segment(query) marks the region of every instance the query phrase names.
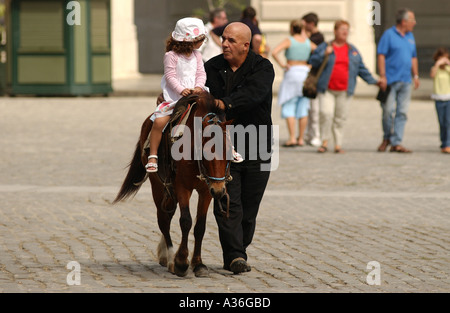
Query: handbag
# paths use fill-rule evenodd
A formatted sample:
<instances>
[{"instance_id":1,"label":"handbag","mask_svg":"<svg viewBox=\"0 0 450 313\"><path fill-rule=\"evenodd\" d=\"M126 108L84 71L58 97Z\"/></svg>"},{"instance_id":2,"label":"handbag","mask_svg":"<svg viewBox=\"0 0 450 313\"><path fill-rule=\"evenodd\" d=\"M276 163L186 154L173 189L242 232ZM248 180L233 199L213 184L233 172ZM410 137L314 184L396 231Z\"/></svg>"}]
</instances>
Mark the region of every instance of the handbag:
<instances>
[{"instance_id":1,"label":"handbag","mask_svg":"<svg viewBox=\"0 0 450 313\"><path fill-rule=\"evenodd\" d=\"M317 96L317 84L320 77L324 69L328 62L329 56L330 55L326 55L322 63L319 68L312 68L308 74L308 75L303 84L303 96L311 99L315 99Z\"/></svg>"},{"instance_id":2,"label":"handbag","mask_svg":"<svg viewBox=\"0 0 450 313\"><path fill-rule=\"evenodd\" d=\"M391 87L388 85L385 91L381 90L381 87L377 95L376 100L377 100L383 103L386 103L388 97L390 92Z\"/></svg>"}]
</instances>

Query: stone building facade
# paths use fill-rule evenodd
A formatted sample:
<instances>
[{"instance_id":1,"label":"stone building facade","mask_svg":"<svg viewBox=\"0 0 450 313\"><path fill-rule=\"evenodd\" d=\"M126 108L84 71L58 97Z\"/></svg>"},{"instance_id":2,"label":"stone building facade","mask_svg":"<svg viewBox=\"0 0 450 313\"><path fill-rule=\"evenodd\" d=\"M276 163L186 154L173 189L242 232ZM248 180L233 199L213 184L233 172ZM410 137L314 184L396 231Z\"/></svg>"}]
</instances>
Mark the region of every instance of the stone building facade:
<instances>
[{"instance_id":1,"label":"stone building facade","mask_svg":"<svg viewBox=\"0 0 450 313\"><path fill-rule=\"evenodd\" d=\"M257 10L261 29L267 36L269 46L273 47L289 34L289 21L312 11L318 14L321 20L319 27L328 41L333 38L333 26L336 19L344 19L351 23L350 41L360 50L366 65L371 71L376 72L376 43L384 30L395 24L395 11L401 7L407 7L415 11L417 20L415 33L418 49L421 75L426 75L432 62L430 58L434 50L439 46L450 46L450 6L447 0L380 0L376 1L380 6L379 17L380 25L372 25L369 21L374 8L368 0L244 0L242 5L251 5ZM207 9L207 0L190 0L188 6L186 1L178 0L163 1L157 0L112 0L112 36L113 58L113 78L146 73L162 73L162 56L164 52L164 41L171 31L177 19L186 16L192 15L194 8L200 8ZM236 20L240 17L235 13L229 20ZM277 75L278 79L282 76L278 68Z\"/></svg>"}]
</instances>

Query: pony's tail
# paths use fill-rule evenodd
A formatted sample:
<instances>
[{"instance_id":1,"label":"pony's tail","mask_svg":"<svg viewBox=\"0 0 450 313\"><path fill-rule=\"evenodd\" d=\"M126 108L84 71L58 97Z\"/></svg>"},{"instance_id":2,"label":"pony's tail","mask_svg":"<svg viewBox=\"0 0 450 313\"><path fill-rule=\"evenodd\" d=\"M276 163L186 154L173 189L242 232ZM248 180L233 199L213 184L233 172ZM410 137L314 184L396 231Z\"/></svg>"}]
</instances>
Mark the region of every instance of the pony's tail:
<instances>
[{"instance_id":1,"label":"pony's tail","mask_svg":"<svg viewBox=\"0 0 450 313\"><path fill-rule=\"evenodd\" d=\"M129 169L126 177L124 181L118 194L113 202L115 204L132 196L135 196L139 190L147 174L145 168L142 163L141 158L141 151L140 142L138 141L134 155L132 160L129 165Z\"/></svg>"}]
</instances>

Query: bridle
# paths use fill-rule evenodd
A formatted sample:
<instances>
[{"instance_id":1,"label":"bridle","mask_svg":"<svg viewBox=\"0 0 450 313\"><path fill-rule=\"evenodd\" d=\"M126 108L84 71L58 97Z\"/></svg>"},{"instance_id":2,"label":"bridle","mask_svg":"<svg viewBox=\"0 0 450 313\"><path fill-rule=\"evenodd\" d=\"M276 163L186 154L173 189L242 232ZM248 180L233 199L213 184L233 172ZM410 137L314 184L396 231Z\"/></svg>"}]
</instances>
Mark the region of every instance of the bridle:
<instances>
[{"instance_id":1,"label":"bridle","mask_svg":"<svg viewBox=\"0 0 450 313\"><path fill-rule=\"evenodd\" d=\"M197 176L199 179L206 182L208 186L210 185L212 181L217 182L221 182L223 181L228 182L232 180L232 176L230 174L230 166L231 160L228 160L226 170L225 176L221 177L216 177L207 175L207 171L200 159L198 161L197 159L200 175ZM221 121L215 113L209 113L204 116L202 120L204 122L208 117L212 117L207 121L207 123L215 125L222 122Z\"/></svg>"},{"instance_id":2,"label":"bridle","mask_svg":"<svg viewBox=\"0 0 450 313\"><path fill-rule=\"evenodd\" d=\"M224 181L227 183L232 180L232 176L230 174L230 161L227 162L226 173L226 175L222 177L217 177L206 175L207 171L200 159L199 161L198 159L198 163L200 175L197 176L199 179L206 182L209 187L212 181L216 182L220 182Z\"/></svg>"},{"instance_id":3,"label":"bridle","mask_svg":"<svg viewBox=\"0 0 450 313\"><path fill-rule=\"evenodd\" d=\"M197 160L200 175L196 177L205 182L209 188L212 182L223 182L227 183L232 181L231 171L230 166L231 160L228 160L226 169L225 176L221 177L216 177L208 175L208 171L202 163L203 157ZM218 125L221 121L216 113L208 113L203 117L202 121L203 123L206 119L208 124L214 125ZM222 205L220 199L218 199L218 202L221 213L225 215L228 219L229 215L229 206L230 200L227 191L224 196L227 197L227 211L223 210Z\"/></svg>"}]
</instances>

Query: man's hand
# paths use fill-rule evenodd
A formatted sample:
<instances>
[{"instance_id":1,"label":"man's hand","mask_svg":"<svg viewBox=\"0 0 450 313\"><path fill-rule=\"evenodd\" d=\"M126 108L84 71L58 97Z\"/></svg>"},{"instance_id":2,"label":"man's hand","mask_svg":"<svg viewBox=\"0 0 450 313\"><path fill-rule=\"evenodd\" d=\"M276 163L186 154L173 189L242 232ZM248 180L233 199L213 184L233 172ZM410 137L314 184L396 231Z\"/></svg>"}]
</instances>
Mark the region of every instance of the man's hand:
<instances>
[{"instance_id":1,"label":"man's hand","mask_svg":"<svg viewBox=\"0 0 450 313\"><path fill-rule=\"evenodd\" d=\"M415 76L414 79L414 89L416 90L418 89L420 85L420 81L418 76Z\"/></svg>"},{"instance_id":2,"label":"man's hand","mask_svg":"<svg viewBox=\"0 0 450 313\"><path fill-rule=\"evenodd\" d=\"M419 74L418 67L418 61L417 57L413 58L412 59L412 72L414 76L414 89L418 89L420 85L420 82L418 72Z\"/></svg>"},{"instance_id":3,"label":"man's hand","mask_svg":"<svg viewBox=\"0 0 450 313\"><path fill-rule=\"evenodd\" d=\"M216 107L217 107L222 110L225 110L226 108L226 107L223 101L218 99L215 100Z\"/></svg>"},{"instance_id":4,"label":"man's hand","mask_svg":"<svg viewBox=\"0 0 450 313\"><path fill-rule=\"evenodd\" d=\"M381 89L383 91L385 91L387 88L387 81L386 77L380 77L380 78L377 84Z\"/></svg>"}]
</instances>

